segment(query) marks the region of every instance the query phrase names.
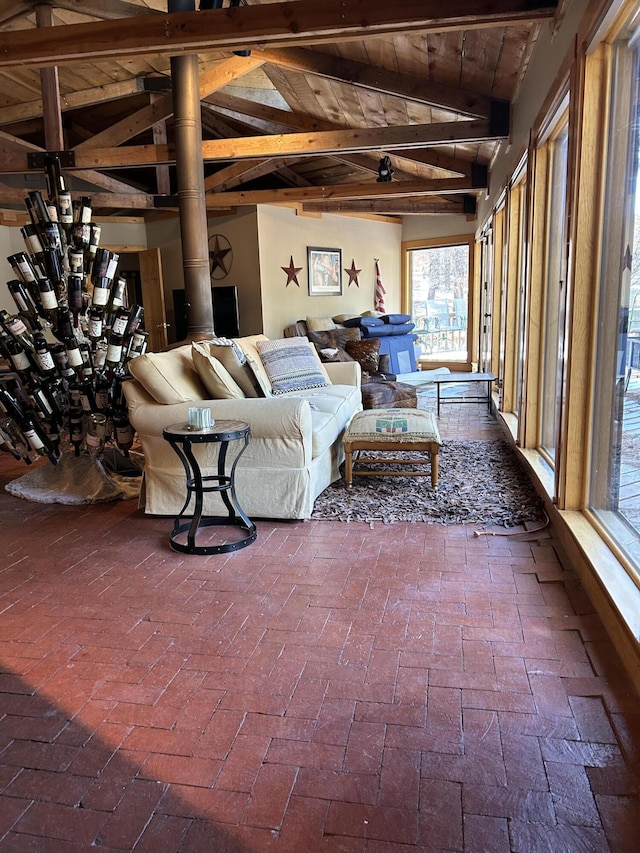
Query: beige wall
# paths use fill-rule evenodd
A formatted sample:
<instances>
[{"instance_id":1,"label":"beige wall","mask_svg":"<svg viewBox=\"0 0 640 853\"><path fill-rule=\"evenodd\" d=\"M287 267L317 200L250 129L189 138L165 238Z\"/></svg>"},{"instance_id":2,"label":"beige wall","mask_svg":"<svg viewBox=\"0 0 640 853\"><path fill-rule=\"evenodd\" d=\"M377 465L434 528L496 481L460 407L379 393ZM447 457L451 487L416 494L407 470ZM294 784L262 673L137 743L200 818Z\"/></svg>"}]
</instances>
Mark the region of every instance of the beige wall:
<instances>
[{"instance_id":1,"label":"beige wall","mask_svg":"<svg viewBox=\"0 0 640 853\"><path fill-rule=\"evenodd\" d=\"M466 216L441 214L443 215L406 216L403 218L402 235L402 241L408 241L455 236L466 234L474 234L477 226L477 221L474 219L468 220Z\"/></svg>"},{"instance_id":2,"label":"beige wall","mask_svg":"<svg viewBox=\"0 0 640 853\"><path fill-rule=\"evenodd\" d=\"M397 313L400 309L400 247L403 229L400 224L327 214L323 214L321 218L298 216L294 209L271 206L261 206L258 211L258 232L260 247L260 272L262 284L262 308L265 334L272 338L282 337L284 328L294 322L307 316L330 316L348 312L359 313L374 308L375 258L379 258L381 275L386 292L386 310ZM338 248L342 250L342 295L309 297L308 293L307 246ZM301 267L298 277L299 287L292 282L286 287L287 275L280 267L288 267L291 255L296 267ZM359 287L354 284L348 287L349 277L343 270L351 267L352 258L361 271L358 277Z\"/></svg>"}]
</instances>

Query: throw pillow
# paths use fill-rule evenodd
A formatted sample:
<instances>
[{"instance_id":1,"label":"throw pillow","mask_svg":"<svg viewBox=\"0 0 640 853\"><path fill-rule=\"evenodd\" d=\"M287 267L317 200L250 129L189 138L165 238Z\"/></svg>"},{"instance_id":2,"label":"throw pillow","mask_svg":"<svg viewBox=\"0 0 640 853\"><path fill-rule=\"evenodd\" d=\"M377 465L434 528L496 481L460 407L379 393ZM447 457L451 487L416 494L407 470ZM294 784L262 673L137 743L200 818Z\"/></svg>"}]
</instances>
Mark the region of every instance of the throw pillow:
<instances>
[{"instance_id":1,"label":"throw pillow","mask_svg":"<svg viewBox=\"0 0 640 853\"><path fill-rule=\"evenodd\" d=\"M307 331L323 331L335 329L336 325L332 318L327 316L317 317L313 317L307 316L306 319Z\"/></svg>"},{"instance_id":2,"label":"throw pillow","mask_svg":"<svg viewBox=\"0 0 640 853\"><path fill-rule=\"evenodd\" d=\"M341 325L345 325L345 322L349 320L357 319L361 316L353 313L344 313L342 314L336 315L332 318L335 323Z\"/></svg>"},{"instance_id":3,"label":"throw pillow","mask_svg":"<svg viewBox=\"0 0 640 853\"><path fill-rule=\"evenodd\" d=\"M370 373L374 373L378 371L379 365L379 359L380 339L372 338L374 339L364 339L356 341L347 341L346 348L347 353L360 363L363 372Z\"/></svg>"},{"instance_id":4,"label":"throw pillow","mask_svg":"<svg viewBox=\"0 0 640 853\"><path fill-rule=\"evenodd\" d=\"M243 399L245 395L242 389L219 360L210 353L207 342L193 342L192 347L192 353L195 366L201 379L212 399Z\"/></svg>"},{"instance_id":5,"label":"throw pillow","mask_svg":"<svg viewBox=\"0 0 640 853\"><path fill-rule=\"evenodd\" d=\"M242 349L236 340L221 337L217 337L199 343L206 344L209 354L217 359L228 372L243 392L243 396L253 398L264 395Z\"/></svg>"},{"instance_id":6,"label":"throw pillow","mask_svg":"<svg viewBox=\"0 0 640 853\"><path fill-rule=\"evenodd\" d=\"M309 341L314 344L322 362L354 361L353 359L346 351L344 347L346 340L353 339L359 339L359 334L357 329L336 329L329 331L309 332L308 337ZM355 338L351 334L355 332ZM349 333L343 336L341 333Z\"/></svg>"},{"instance_id":7,"label":"throw pillow","mask_svg":"<svg viewBox=\"0 0 640 853\"><path fill-rule=\"evenodd\" d=\"M260 334L236 339L236 342L243 352L249 367L260 389L260 396L268 397L272 395L271 383L263 365L258 351L256 345L258 341L267 341L268 339L264 334Z\"/></svg>"},{"instance_id":8,"label":"throw pillow","mask_svg":"<svg viewBox=\"0 0 640 853\"><path fill-rule=\"evenodd\" d=\"M169 405L206 399L206 390L199 377L193 361L190 345L185 345L163 353L147 353L130 360L127 364L128 371L158 403Z\"/></svg>"},{"instance_id":9,"label":"throw pillow","mask_svg":"<svg viewBox=\"0 0 640 853\"><path fill-rule=\"evenodd\" d=\"M277 395L289 392L324 387L330 384L317 355L306 337L273 340L260 340L256 342L256 347L270 381L273 395Z\"/></svg>"}]
</instances>

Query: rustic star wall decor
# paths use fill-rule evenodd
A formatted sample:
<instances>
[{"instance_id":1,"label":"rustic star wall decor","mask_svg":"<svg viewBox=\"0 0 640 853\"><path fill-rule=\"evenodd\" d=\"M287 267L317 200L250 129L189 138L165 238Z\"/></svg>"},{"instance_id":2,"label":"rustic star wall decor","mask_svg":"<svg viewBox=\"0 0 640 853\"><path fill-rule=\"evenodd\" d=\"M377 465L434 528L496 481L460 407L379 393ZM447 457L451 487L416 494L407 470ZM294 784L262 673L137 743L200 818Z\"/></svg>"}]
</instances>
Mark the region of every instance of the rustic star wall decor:
<instances>
[{"instance_id":1,"label":"rustic star wall decor","mask_svg":"<svg viewBox=\"0 0 640 853\"><path fill-rule=\"evenodd\" d=\"M210 276L214 279L219 279L223 278L229 273L232 262L232 253L231 244L225 236L220 234L214 234L209 239L209 248Z\"/></svg>"},{"instance_id":2,"label":"rustic star wall decor","mask_svg":"<svg viewBox=\"0 0 640 853\"><path fill-rule=\"evenodd\" d=\"M348 285L349 287L353 282L359 288L358 276L362 269L356 269L354 259L352 259L351 268L344 268L344 271L348 274L349 278Z\"/></svg>"},{"instance_id":3,"label":"rustic star wall decor","mask_svg":"<svg viewBox=\"0 0 640 853\"><path fill-rule=\"evenodd\" d=\"M280 267L287 275L286 288L293 281L299 288L300 286L297 277L298 272L303 268L299 267L295 267L292 255L290 258L290 262L288 267Z\"/></svg>"}]
</instances>

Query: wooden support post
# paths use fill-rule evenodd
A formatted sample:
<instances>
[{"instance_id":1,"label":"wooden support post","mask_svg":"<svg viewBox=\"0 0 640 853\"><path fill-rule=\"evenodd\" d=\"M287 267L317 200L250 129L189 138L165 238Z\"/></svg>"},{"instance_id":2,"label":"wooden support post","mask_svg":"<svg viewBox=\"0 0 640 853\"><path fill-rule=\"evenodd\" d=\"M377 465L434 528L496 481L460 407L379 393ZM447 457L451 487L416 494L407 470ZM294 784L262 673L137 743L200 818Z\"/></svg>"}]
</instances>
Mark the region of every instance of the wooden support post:
<instances>
[{"instance_id":1,"label":"wooden support post","mask_svg":"<svg viewBox=\"0 0 640 853\"><path fill-rule=\"evenodd\" d=\"M59 89L58 70L56 66L40 68L40 73L45 139L45 147L47 151L60 151L64 150L61 103ZM41 4L36 6L36 21L38 27L53 27L52 9L50 5Z\"/></svg>"}]
</instances>

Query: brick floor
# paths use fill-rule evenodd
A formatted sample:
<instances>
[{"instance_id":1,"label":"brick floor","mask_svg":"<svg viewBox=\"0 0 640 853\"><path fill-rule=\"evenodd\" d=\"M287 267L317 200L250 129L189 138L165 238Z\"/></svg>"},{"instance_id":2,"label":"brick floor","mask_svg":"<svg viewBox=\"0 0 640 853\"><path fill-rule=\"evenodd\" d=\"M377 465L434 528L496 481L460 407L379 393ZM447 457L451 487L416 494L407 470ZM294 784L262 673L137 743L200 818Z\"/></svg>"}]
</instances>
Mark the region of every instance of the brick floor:
<instances>
[{"instance_id":1,"label":"brick floor","mask_svg":"<svg viewBox=\"0 0 640 853\"><path fill-rule=\"evenodd\" d=\"M235 554L200 557L180 555L168 549L169 519L145 518L132 501L76 507L30 503L0 492L0 585L0 851L66 851L93 849L198 853L302 853L405 853L410 850L527 853L630 852L638 849L640 710L614 652L575 575L560 564L554 535L475 536L473 526L260 522L257 542ZM444 407L442 437L491 438L498 434L494 420L477 405ZM24 473L24 468L2 453L0 483Z\"/></svg>"}]
</instances>

